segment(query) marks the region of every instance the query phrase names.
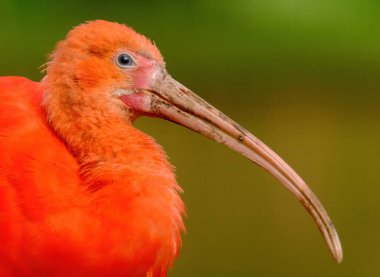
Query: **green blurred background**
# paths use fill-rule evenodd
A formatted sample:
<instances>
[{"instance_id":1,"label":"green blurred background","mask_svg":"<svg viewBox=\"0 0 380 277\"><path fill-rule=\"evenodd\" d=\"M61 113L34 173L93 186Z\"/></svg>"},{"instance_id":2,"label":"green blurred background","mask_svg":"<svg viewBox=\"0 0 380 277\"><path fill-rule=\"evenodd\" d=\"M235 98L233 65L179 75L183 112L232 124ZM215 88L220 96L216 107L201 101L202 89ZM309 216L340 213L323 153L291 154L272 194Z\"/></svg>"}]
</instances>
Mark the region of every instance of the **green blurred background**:
<instances>
[{"instance_id":1,"label":"green blurred background","mask_svg":"<svg viewBox=\"0 0 380 277\"><path fill-rule=\"evenodd\" d=\"M104 19L127 24L154 40L165 57L168 69L173 76L251 131L274 149L300 173L320 198L333 219L341 237L345 253L343 263L339 265L332 260L322 238L310 217L296 200L275 179L242 157L225 148L183 128L161 120L139 119L137 126L153 136L163 145L177 169L178 179L185 191L183 197L187 205L187 230L180 258L175 263L169 276L379 276L380 252L380 188L379 184L380 164L379 92L380 86L380 2L376 0L332 0L158 1L35 1L0 0L0 75L22 75L38 81L42 76L38 69L57 41L62 39L71 27L87 20Z\"/></svg>"}]
</instances>

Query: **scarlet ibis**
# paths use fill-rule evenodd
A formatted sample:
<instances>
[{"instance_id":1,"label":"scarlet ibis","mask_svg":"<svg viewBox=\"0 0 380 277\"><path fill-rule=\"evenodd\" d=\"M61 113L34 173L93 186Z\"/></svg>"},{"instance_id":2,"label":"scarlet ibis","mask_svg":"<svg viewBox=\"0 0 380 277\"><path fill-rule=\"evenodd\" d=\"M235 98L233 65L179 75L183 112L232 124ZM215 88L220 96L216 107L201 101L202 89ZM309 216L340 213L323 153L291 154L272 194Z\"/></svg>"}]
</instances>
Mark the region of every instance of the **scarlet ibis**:
<instances>
[{"instance_id":1,"label":"scarlet ibis","mask_svg":"<svg viewBox=\"0 0 380 277\"><path fill-rule=\"evenodd\" d=\"M314 219L335 259L340 262L342 258L342 249L337 233L327 213L317 198L301 178L275 153L250 133L172 78L167 72L160 52L150 40L125 25L99 20L80 25L69 32L65 40L58 43L46 66L46 76L39 83L20 77L1 77L0 83L0 276L164 276L178 254L181 243L180 235L183 230L184 205L179 196L181 189L176 182L172 167L167 160L165 152L152 138L133 127L133 120L142 115L162 118L175 122L223 144L246 157L269 172L297 197Z\"/></svg>"}]
</instances>

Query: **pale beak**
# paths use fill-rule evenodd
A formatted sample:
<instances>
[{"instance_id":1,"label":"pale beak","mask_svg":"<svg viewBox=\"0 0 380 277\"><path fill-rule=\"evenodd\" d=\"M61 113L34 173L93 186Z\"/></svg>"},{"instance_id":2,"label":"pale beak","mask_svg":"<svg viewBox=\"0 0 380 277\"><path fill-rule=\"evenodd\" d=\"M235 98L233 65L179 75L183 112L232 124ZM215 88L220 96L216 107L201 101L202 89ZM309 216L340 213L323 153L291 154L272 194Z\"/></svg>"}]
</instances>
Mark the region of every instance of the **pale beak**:
<instances>
[{"instance_id":1,"label":"pale beak","mask_svg":"<svg viewBox=\"0 0 380 277\"><path fill-rule=\"evenodd\" d=\"M336 230L326 211L316 196L296 172L281 158L267 146L254 136L229 118L185 87L176 81L164 70L160 70L155 75L151 82L149 91L144 91L144 103L139 105L139 109L144 113L153 115L176 123L182 125L207 137L225 145L237 152L243 155L267 171L281 182L303 205L313 218L324 238L334 258L337 262L341 262L343 257L342 247Z\"/></svg>"}]
</instances>

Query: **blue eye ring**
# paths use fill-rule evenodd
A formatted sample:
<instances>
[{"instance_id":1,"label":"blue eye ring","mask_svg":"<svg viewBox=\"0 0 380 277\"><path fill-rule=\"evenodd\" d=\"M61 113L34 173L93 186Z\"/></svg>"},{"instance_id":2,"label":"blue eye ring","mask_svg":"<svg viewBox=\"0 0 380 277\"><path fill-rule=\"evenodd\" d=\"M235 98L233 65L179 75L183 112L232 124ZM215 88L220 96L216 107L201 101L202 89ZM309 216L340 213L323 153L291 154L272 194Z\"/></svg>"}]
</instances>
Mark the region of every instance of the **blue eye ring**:
<instances>
[{"instance_id":1,"label":"blue eye ring","mask_svg":"<svg viewBox=\"0 0 380 277\"><path fill-rule=\"evenodd\" d=\"M133 59L130 54L124 53L122 53L118 55L116 61L118 66L122 68L129 68L135 66L135 63Z\"/></svg>"}]
</instances>

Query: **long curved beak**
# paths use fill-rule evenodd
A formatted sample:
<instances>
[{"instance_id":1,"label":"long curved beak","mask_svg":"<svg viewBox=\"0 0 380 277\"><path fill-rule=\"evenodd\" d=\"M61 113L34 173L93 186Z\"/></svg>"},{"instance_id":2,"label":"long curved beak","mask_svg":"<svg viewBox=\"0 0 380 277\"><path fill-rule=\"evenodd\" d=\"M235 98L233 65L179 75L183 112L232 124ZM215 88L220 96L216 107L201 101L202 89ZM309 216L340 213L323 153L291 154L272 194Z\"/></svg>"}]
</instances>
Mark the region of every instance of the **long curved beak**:
<instances>
[{"instance_id":1,"label":"long curved beak","mask_svg":"<svg viewBox=\"0 0 380 277\"><path fill-rule=\"evenodd\" d=\"M144 112L176 123L184 126L222 144L243 155L267 171L281 182L303 205L313 218L324 238L334 258L337 262L341 262L343 257L342 247L336 230L326 211L316 196L296 172L281 158L267 146L254 136L222 113L185 87L173 79L165 70L161 70L154 77L151 82L149 92L144 92L150 96L144 98L144 102L141 108Z\"/></svg>"}]
</instances>

